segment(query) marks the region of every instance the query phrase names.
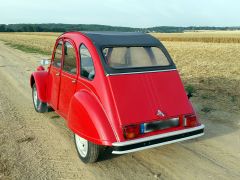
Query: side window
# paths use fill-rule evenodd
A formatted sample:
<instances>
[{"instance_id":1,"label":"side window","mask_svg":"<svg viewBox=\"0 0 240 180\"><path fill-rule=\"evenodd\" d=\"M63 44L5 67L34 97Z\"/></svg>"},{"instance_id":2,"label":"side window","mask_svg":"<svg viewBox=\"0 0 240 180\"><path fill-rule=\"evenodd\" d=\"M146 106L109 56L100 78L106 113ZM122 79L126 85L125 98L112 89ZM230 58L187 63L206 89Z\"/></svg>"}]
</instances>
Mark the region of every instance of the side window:
<instances>
[{"instance_id":1,"label":"side window","mask_svg":"<svg viewBox=\"0 0 240 180\"><path fill-rule=\"evenodd\" d=\"M80 65L81 76L90 80L94 79L95 75L95 71L93 61L90 53L86 46L82 44L80 48L80 55L81 59L80 57L81 67Z\"/></svg>"},{"instance_id":2,"label":"side window","mask_svg":"<svg viewBox=\"0 0 240 180\"><path fill-rule=\"evenodd\" d=\"M65 42L64 45L64 56L63 67L63 71L73 74L76 74L76 59L75 50L73 46L68 42Z\"/></svg>"},{"instance_id":3,"label":"side window","mask_svg":"<svg viewBox=\"0 0 240 180\"><path fill-rule=\"evenodd\" d=\"M61 67L61 63L62 53L62 48L63 42L61 41L60 40L57 46L55 51L54 58L52 65L59 68Z\"/></svg>"}]
</instances>

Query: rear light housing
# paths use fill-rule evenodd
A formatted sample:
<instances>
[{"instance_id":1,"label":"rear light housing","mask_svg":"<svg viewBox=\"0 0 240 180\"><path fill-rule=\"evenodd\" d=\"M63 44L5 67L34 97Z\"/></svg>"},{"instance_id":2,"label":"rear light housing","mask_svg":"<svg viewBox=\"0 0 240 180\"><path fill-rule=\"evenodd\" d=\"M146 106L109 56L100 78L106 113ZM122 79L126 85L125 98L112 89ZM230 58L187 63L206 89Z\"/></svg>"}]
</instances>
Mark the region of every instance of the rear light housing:
<instances>
[{"instance_id":1,"label":"rear light housing","mask_svg":"<svg viewBox=\"0 0 240 180\"><path fill-rule=\"evenodd\" d=\"M128 125L130 126L125 126L123 130L125 139L132 139L138 137L140 134L140 125Z\"/></svg>"},{"instance_id":2,"label":"rear light housing","mask_svg":"<svg viewBox=\"0 0 240 180\"><path fill-rule=\"evenodd\" d=\"M196 115L188 115L184 117L184 126L187 127L195 127L199 125L200 125L200 124Z\"/></svg>"}]
</instances>

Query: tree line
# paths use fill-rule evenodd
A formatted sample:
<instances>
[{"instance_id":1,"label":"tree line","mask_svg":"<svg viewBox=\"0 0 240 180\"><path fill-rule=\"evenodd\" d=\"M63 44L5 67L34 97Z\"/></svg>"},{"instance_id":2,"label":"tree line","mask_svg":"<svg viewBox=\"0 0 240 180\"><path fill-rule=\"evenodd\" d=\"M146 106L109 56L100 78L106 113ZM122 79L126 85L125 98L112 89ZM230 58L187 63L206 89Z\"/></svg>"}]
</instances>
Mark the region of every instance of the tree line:
<instances>
[{"instance_id":1,"label":"tree line","mask_svg":"<svg viewBox=\"0 0 240 180\"><path fill-rule=\"evenodd\" d=\"M240 30L240 26L238 27L218 27L198 26L183 27L167 26L162 26L146 28L133 28L129 27L111 26L106 25L90 24L57 24L51 23L53 24L0 24L0 32L56 32L77 31L112 31L133 32L139 31L144 32L152 32L173 33L177 33L187 31L211 30Z\"/></svg>"}]
</instances>

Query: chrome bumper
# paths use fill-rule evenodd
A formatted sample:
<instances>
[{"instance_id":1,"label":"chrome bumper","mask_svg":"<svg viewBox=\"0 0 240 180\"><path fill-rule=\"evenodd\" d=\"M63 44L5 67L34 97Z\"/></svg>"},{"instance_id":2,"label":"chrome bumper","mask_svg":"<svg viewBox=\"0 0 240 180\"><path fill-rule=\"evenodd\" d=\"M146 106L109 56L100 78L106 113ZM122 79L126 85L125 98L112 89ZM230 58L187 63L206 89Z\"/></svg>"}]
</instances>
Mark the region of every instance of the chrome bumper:
<instances>
[{"instance_id":1,"label":"chrome bumper","mask_svg":"<svg viewBox=\"0 0 240 180\"><path fill-rule=\"evenodd\" d=\"M131 140L123 142L118 142L112 143L113 149L112 153L115 154L123 154L142 150L150 148L152 148L164 145L182 141L199 137L203 135L204 135L204 126L202 123L202 125L192 128L185 129L171 132L152 136L133 140Z\"/></svg>"}]
</instances>

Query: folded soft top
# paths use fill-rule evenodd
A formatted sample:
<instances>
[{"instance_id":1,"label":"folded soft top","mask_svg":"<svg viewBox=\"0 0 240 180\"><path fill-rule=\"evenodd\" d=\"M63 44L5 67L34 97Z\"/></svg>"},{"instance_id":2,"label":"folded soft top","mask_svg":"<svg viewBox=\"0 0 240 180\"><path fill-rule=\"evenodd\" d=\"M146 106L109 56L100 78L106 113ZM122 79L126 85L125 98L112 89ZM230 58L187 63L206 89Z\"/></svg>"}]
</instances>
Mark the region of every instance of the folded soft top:
<instances>
[{"instance_id":1,"label":"folded soft top","mask_svg":"<svg viewBox=\"0 0 240 180\"><path fill-rule=\"evenodd\" d=\"M92 31L94 32L80 32L82 33L91 39L95 44L95 45L103 47L103 46L107 47L105 46L159 46L160 44L159 40L148 34L147 34L140 32L107 32L109 31L103 32L96 32Z\"/></svg>"}]
</instances>

